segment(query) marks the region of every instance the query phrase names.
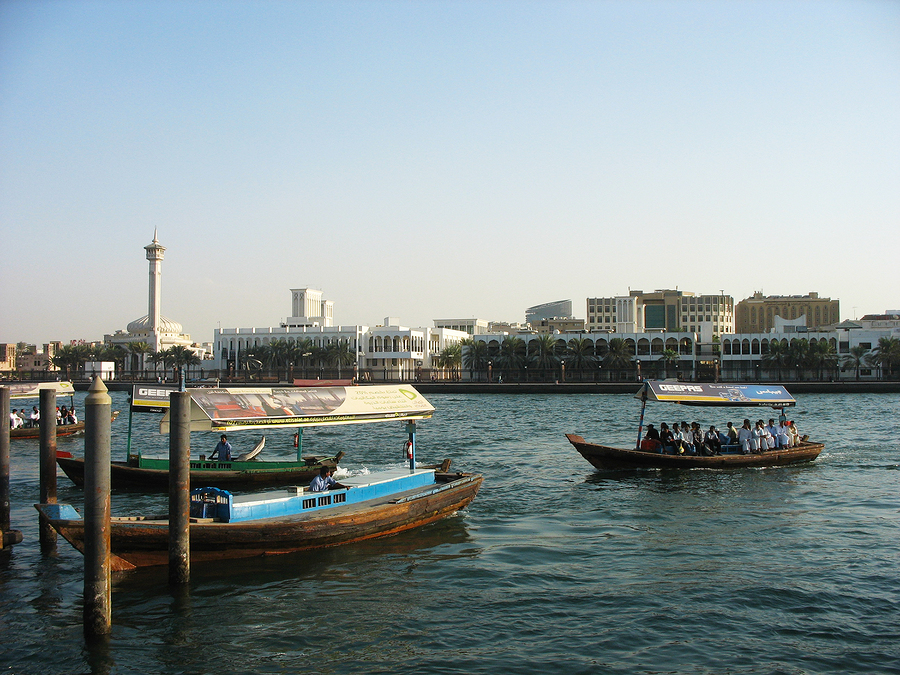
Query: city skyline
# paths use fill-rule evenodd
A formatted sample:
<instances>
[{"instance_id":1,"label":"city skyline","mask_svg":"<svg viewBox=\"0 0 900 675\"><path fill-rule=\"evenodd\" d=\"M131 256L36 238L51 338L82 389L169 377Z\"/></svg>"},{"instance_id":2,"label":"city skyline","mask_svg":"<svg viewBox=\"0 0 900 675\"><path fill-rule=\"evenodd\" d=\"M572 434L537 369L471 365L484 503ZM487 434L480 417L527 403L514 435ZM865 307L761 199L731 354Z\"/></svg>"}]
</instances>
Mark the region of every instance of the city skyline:
<instances>
[{"instance_id":1,"label":"city skyline","mask_svg":"<svg viewBox=\"0 0 900 675\"><path fill-rule=\"evenodd\" d=\"M583 319L585 298L668 288L700 293L802 295L812 291L841 301L841 319L898 308L894 254L900 211L900 5L886 2L786 2L424 3L372 2L216 4L11 2L0 5L0 217L3 228L0 342L94 341L123 328L146 308L147 271L141 250L157 228L165 253L161 306L197 342L211 342L214 328L275 325L289 314L290 288L320 288L335 305L335 325L373 325L392 315L407 326L425 327L441 316L522 322L526 307L566 298Z\"/></svg>"}]
</instances>

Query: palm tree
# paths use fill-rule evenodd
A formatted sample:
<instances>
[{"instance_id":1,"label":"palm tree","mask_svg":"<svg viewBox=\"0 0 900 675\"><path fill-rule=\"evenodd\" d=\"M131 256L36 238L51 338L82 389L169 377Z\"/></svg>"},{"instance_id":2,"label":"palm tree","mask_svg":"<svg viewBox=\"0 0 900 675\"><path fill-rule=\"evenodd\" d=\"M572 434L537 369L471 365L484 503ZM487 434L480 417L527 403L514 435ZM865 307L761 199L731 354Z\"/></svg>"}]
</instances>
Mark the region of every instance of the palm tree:
<instances>
[{"instance_id":1,"label":"palm tree","mask_svg":"<svg viewBox=\"0 0 900 675\"><path fill-rule=\"evenodd\" d=\"M507 335L502 341L499 348L498 365L509 373L518 376L525 365L527 358L527 352L525 342L520 337Z\"/></svg>"},{"instance_id":2,"label":"palm tree","mask_svg":"<svg viewBox=\"0 0 900 675\"><path fill-rule=\"evenodd\" d=\"M189 348L182 345L174 345L165 352L169 359L172 366L177 369L176 380L180 382L182 373L186 370L189 371L189 367L193 365L199 365L200 361L195 352Z\"/></svg>"},{"instance_id":3,"label":"palm tree","mask_svg":"<svg viewBox=\"0 0 900 675\"><path fill-rule=\"evenodd\" d=\"M825 370L834 369L838 362L838 356L834 347L828 340L823 339L810 344L810 363L817 371L817 378L822 381Z\"/></svg>"},{"instance_id":4,"label":"palm tree","mask_svg":"<svg viewBox=\"0 0 900 675\"><path fill-rule=\"evenodd\" d=\"M659 360L663 365L663 379L668 378L668 367L678 362L680 357L677 351L672 349L665 349L662 354L661 358Z\"/></svg>"},{"instance_id":5,"label":"palm tree","mask_svg":"<svg viewBox=\"0 0 900 675\"><path fill-rule=\"evenodd\" d=\"M528 344L528 348L530 355L530 361L538 371L543 373L545 379L552 379L547 376L554 370L559 360L557 353L557 338L551 334L542 334Z\"/></svg>"},{"instance_id":6,"label":"palm tree","mask_svg":"<svg viewBox=\"0 0 900 675\"><path fill-rule=\"evenodd\" d=\"M343 339L329 343L325 350L325 361L331 367L337 367L338 378L341 378L341 370L342 366L348 366L355 363L355 355L348 339Z\"/></svg>"},{"instance_id":7,"label":"palm tree","mask_svg":"<svg viewBox=\"0 0 900 675\"><path fill-rule=\"evenodd\" d=\"M607 352L603 359L604 364L609 368L616 371L629 367L633 360L633 355L626 341L621 338L613 338L609 340Z\"/></svg>"},{"instance_id":8,"label":"palm tree","mask_svg":"<svg viewBox=\"0 0 900 675\"><path fill-rule=\"evenodd\" d=\"M79 357L74 345L62 345L51 359L53 365L64 370L66 380L70 380L70 369L74 369L78 362Z\"/></svg>"},{"instance_id":9,"label":"palm tree","mask_svg":"<svg viewBox=\"0 0 900 675\"><path fill-rule=\"evenodd\" d=\"M592 370L597 361L597 357L594 354L594 342L587 338L579 337L569 341L566 351L566 358L567 366L573 371L579 373L580 377L587 370Z\"/></svg>"},{"instance_id":10,"label":"palm tree","mask_svg":"<svg viewBox=\"0 0 900 675\"><path fill-rule=\"evenodd\" d=\"M900 363L900 338L894 337L880 337L878 345L874 351L872 358L873 362L878 364L882 369L882 373L889 379L893 379L895 369Z\"/></svg>"},{"instance_id":11,"label":"palm tree","mask_svg":"<svg viewBox=\"0 0 900 675\"><path fill-rule=\"evenodd\" d=\"M463 363L470 373L470 379L474 379L474 372L477 371L485 370L487 366L487 345L484 341L471 338L466 338L461 341Z\"/></svg>"},{"instance_id":12,"label":"palm tree","mask_svg":"<svg viewBox=\"0 0 900 675\"><path fill-rule=\"evenodd\" d=\"M762 356L762 362L766 369L770 371L774 367L776 371L776 380L781 380L781 372L782 368L789 364L790 356L790 350L786 343L776 339L770 342L768 348L768 352Z\"/></svg>"},{"instance_id":13,"label":"palm tree","mask_svg":"<svg viewBox=\"0 0 900 675\"><path fill-rule=\"evenodd\" d=\"M461 343L454 343L444 348L439 354L436 359L436 364L439 368L451 370L451 375L458 379L460 367L462 363L462 347Z\"/></svg>"},{"instance_id":14,"label":"palm tree","mask_svg":"<svg viewBox=\"0 0 900 675\"><path fill-rule=\"evenodd\" d=\"M863 365L868 366L872 364L873 359L869 349L861 345L857 345L849 349L849 355L844 357L843 364L846 367L853 367L855 370L855 380L860 381L860 370Z\"/></svg>"},{"instance_id":15,"label":"palm tree","mask_svg":"<svg viewBox=\"0 0 900 675\"><path fill-rule=\"evenodd\" d=\"M797 371L797 376L798 380L802 380L803 370L810 366L810 346L807 338L802 338L798 340L793 340L788 348L788 356L789 364L793 365Z\"/></svg>"},{"instance_id":16,"label":"palm tree","mask_svg":"<svg viewBox=\"0 0 900 675\"><path fill-rule=\"evenodd\" d=\"M310 360L313 356L315 352L315 346L312 340L308 337L304 337L294 343L291 343L287 356L290 363L294 364L303 369L304 377L306 377L306 371L310 364Z\"/></svg>"},{"instance_id":17,"label":"palm tree","mask_svg":"<svg viewBox=\"0 0 900 675\"><path fill-rule=\"evenodd\" d=\"M136 341L128 344L128 349L135 359L139 357L140 361L140 365L139 367L142 377L145 369L145 356L153 349L146 341ZM132 362L132 366L134 366L134 362Z\"/></svg>"}]
</instances>

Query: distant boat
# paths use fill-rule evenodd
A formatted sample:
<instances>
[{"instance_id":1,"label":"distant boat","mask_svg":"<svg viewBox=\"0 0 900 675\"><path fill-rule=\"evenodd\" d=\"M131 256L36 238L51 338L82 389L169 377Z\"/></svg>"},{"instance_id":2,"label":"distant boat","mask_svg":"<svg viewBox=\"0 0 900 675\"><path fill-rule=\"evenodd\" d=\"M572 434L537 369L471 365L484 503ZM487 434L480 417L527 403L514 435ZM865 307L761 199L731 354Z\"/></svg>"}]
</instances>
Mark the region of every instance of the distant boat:
<instances>
[{"instance_id":1,"label":"distant boat","mask_svg":"<svg viewBox=\"0 0 900 675\"><path fill-rule=\"evenodd\" d=\"M10 400L31 399L39 399L41 390L53 390L59 395L69 395L71 407L73 403L75 390L72 382L66 381L60 382L9 383L3 385L10 388ZM56 437L70 436L83 432L85 428L84 420L71 424L57 424L55 416L50 421L56 428ZM10 429L10 439L40 439L40 426L24 426L16 429ZM119 411L112 411L112 421L116 421Z\"/></svg>"},{"instance_id":2,"label":"distant boat","mask_svg":"<svg viewBox=\"0 0 900 675\"><path fill-rule=\"evenodd\" d=\"M641 439L646 402L650 400L668 402L691 406L743 407L754 406L768 406L780 411L787 407L794 406L796 402L782 385L700 384L659 381L646 381L635 397L642 400L641 415L636 446L632 449L589 443L580 435L566 434L567 438L580 454L597 469L674 468L680 469L762 467L796 464L815 460L824 448L824 443L810 442L805 436L796 446L777 449L769 449L744 455L739 446L724 446L721 454L711 456L679 454L665 454L642 446Z\"/></svg>"},{"instance_id":3,"label":"distant boat","mask_svg":"<svg viewBox=\"0 0 900 675\"><path fill-rule=\"evenodd\" d=\"M343 395L344 402L330 412L318 415L319 424L341 424L382 421L404 421L408 437L405 444L408 467L384 470L341 479L340 483L325 491L313 492L303 485L270 492L236 495L220 486L195 488L191 494L190 545L192 562L208 562L286 553L339 545L392 534L419 527L454 514L474 500L483 479L479 474L446 472L450 460L446 460L440 470L416 466L415 420L431 417L434 409L412 386L394 385L374 387L360 387L328 395ZM140 515L111 518L111 569L122 570L168 563L168 516ZM70 504L43 504L35 506L51 526L77 549L84 552L84 521ZM238 416L230 419L260 419Z\"/></svg>"}]
</instances>

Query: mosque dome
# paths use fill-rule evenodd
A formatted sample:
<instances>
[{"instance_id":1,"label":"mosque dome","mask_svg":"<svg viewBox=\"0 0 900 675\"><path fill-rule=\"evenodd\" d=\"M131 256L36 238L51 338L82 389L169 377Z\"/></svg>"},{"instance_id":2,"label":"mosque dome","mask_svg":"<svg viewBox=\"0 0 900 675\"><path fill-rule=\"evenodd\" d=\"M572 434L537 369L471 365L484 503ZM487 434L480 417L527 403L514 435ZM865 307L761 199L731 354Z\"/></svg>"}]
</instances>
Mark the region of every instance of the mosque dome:
<instances>
[{"instance_id":1,"label":"mosque dome","mask_svg":"<svg viewBox=\"0 0 900 675\"><path fill-rule=\"evenodd\" d=\"M183 329L182 325L163 316L160 316L159 329L160 333L166 333L180 335ZM149 315L146 315L129 323L126 330L130 333L145 333L150 331L150 326Z\"/></svg>"}]
</instances>

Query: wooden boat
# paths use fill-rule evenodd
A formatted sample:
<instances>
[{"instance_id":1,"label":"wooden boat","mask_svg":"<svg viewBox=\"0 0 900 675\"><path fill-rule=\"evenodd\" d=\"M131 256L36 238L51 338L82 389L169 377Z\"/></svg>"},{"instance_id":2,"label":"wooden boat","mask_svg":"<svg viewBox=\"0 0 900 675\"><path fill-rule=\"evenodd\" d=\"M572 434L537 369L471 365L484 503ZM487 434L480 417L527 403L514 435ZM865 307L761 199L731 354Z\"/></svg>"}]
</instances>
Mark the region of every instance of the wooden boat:
<instances>
[{"instance_id":1,"label":"wooden boat","mask_svg":"<svg viewBox=\"0 0 900 675\"><path fill-rule=\"evenodd\" d=\"M766 450L744 455L738 446L726 446L721 454L712 456L677 454L663 454L656 450L642 449L641 439L646 402L650 400L695 406L741 407L754 406L768 406L781 411L786 407L795 406L796 402L782 385L695 384L661 381L646 381L635 397L643 401L635 449L620 448L586 442L582 435L566 434L567 438L583 457L597 469L676 468L681 469L704 468L734 468L779 466L814 461L824 449L824 444L803 439L794 447Z\"/></svg>"},{"instance_id":2,"label":"wooden boat","mask_svg":"<svg viewBox=\"0 0 900 675\"><path fill-rule=\"evenodd\" d=\"M473 500L483 480L479 474L446 474L424 469L397 469L342 479L342 488L310 493L307 487L238 496L217 488L200 488L191 491L190 562L197 563L283 554L339 545L393 534L425 525L454 514ZM142 567L168 564L168 524L166 515L143 517L115 517L111 519L111 570L121 571ZM78 550L84 552L84 521L73 507L67 504L43 504L36 507L49 524Z\"/></svg>"},{"instance_id":3,"label":"wooden boat","mask_svg":"<svg viewBox=\"0 0 900 675\"><path fill-rule=\"evenodd\" d=\"M409 386L389 385L380 387L264 388L205 388L189 389L191 396L191 430L229 431L289 428L296 429L297 460L263 460L255 458L262 445L232 461L211 460L203 455L190 461L191 486L196 487L212 485L233 490L249 490L278 486L307 483L315 477L323 466L335 468L344 454L343 450L332 456L303 456L302 431L307 427L365 423L389 420L411 420L431 416L434 408ZM169 457L150 457L128 451L127 460L111 462L111 489L162 492L168 491ZM168 397L174 388L137 385L133 389L131 413L166 411L160 423L160 432L167 433L169 428ZM84 484L84 460L59 451L56 463L78 487Z\"/></svg>"},{"instance_id":4,"label":"wooden boat","mask_svg":"<svg viewBox=\"0 0 900 675\"><path fill-rule=\"evenodd\" d=\"M55 391L59 395L68 395L73 400L75 390L72 382L63 382L19 383L11 383L7 385L11 390L10 395L11 400L24 399L39 399L41 390L50 389ZM16 429L10 429L10 439L40 439L40 425L32 427L20 427ZM56 424L54 418L53 423L56 427L56 437L70 436L83 432L85 428L84 420L73 424ZM112 421L116 421L119 411L112 411Z\"/></svg>"},{"instance_id":5,"label":"wooden boat","mask_svg":"<svg viewBox=\"0 0 900 675\"><path fill-rule=\"evenodd\" d=\"M330 412L320 414L319 424L331 424L405 420L408 467L343 478L329 490L314 492L303 486L270 492L237 495L220 487L196 487L191 494L190 550L192 563L288 553L331 546L385 536L430 523L453 514L468 505L476 495L483 480L481 474L446 473L447 459L440 470L416 466L416 420L430 417L435 409L411 386L393 385L343 390L344 401ZM112 569L123 570L141 567L168 563L168 516L113 517L110 524ZM41 504L35 506L52 527L79 550L84 551L84 522L70 504Z\"/></svg>"}]
</instances>

